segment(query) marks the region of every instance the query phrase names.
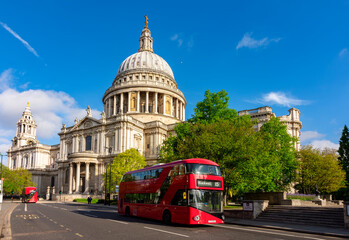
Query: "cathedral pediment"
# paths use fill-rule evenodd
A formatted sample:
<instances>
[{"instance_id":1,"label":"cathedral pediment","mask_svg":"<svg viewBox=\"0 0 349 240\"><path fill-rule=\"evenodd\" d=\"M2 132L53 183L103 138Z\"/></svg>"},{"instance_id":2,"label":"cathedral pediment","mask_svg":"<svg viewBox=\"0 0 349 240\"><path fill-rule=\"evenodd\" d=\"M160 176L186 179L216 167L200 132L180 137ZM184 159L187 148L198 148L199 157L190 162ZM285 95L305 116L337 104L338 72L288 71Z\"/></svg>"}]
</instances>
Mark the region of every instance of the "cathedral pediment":
<instances>
[{"instance_id":1,"label":"cathedral pediment","mask_svg":"<svg viewBox=\"0 0 349 240\"><path fill-rule=\"evenodd\" d=\"M101 122L98 120L91 117L86 116L86 117L76 123L71 130L71 131L78 130L88 129L93 127L101 125Z\"/></svg>"}]
</instances>

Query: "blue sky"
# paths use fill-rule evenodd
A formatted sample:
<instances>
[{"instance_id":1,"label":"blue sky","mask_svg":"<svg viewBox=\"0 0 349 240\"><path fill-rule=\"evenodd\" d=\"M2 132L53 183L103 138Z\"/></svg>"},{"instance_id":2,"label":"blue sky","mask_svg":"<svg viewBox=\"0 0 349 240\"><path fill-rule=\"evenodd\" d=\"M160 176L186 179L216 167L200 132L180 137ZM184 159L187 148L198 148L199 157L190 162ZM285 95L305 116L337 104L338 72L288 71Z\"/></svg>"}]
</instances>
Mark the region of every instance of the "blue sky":
<instances>
[{"instance_id":1,"label":"blue sky","mask_svg":"<svg viewBox=\"0 0 349 240\"><path fill-rule=\"evenodd\" d=\"M144 14L148 15L150 28L154 42L154 51L168 62L172 69L179 87L187 99L186 118L190 117L197 102L203 99L204 91L208 89L215 92L224 89L230 94L230 107L239 110L250 109L267 105L272 107L277 116L286 115L291 107L300 108L302 125L302 144L312 144L318 147L337 147L343 125L349 123L348 99L349 87L349 1L159 1L64 1L13 1L1 0L0 5L0 152L5 152L14 136L16 122L21 115L28 100L38 125L38 138L42 144L59 144L58 132L63 122L70 126L76 117L82 118L88 105L92 108L95 118L103 110L102 97L106 89L111 86L119 66L124 59L138 50L138 40L144 25Z\"/></svg>"}]
</instances>

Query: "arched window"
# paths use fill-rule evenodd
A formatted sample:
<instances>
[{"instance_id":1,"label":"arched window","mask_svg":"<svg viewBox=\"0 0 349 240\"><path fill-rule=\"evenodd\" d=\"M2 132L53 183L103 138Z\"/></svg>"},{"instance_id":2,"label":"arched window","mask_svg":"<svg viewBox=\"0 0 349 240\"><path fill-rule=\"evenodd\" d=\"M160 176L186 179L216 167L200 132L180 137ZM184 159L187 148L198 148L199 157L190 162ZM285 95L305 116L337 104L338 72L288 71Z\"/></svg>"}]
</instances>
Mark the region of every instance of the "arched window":
<instances>
[{"instance_id":1,"label":"arched window","mask_svg":"<svg viewBox=\"0 0 349 240\"><path fill-rule=\"evenodd\" d=\"M92 146L91 145L92 141L92 137L91 136L87 136L85 139L86 143L86 147L85 150L88 151L92 150Z\"/></svg>"}]
</instances>

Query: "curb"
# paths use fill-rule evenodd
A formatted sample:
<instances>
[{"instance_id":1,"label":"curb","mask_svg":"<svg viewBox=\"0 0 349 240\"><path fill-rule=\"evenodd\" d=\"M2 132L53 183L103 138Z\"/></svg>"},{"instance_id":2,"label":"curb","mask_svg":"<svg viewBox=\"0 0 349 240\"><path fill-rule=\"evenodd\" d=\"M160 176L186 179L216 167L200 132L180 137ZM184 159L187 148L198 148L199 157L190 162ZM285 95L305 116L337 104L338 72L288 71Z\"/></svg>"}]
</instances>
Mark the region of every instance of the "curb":
<instances>
[{"instance_id":1,"label":"curb","mask_svg":"<svg viewBox=\"0 0 349 240\"><path fill-rule=\"evenodd\" d=\"M349 238L349 232L347 235L345 234L336 233L320 232L313 231L309 230L295 229L288 228L275 226L265 225L257 225L245 223L240 223L226 222L225 220L225 224L236 225L242 226L246 226L260 228L268 229L281 230L291 232L305 233L312 234L327 236L345 238Z\"/></svg>"},{"instance_id":2,"label":"curb","mask_svg":"<svg viewBox=\"0 0 349 240\"><path fill-rule=\"evenodd\" d=\"M11 215L13 211L19 204L17 203L8 209L6 211L3 216L3 223L1 227L1 239L12 240L11 222Z\"/></svg>"}]
</instances>

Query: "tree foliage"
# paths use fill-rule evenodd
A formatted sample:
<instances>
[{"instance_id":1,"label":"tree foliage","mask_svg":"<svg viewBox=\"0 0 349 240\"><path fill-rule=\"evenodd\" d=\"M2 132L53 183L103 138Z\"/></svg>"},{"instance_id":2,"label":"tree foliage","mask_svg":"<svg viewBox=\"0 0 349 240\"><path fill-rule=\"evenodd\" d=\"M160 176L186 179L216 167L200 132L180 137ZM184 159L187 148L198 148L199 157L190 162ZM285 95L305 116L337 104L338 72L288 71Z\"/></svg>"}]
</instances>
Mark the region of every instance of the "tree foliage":
<instances>
[{"instance_id":1,"label":"tree foliage","mask_svg":"<svg viewBox=\"0 0 349 240\"><path fill-rule=\"evenodd\" d=\"M115 186L119 184L120 184L122 177L126 172L140 169L145 167L146 165L145 157L140 154L136 149L132 148L131 148L122 153L118 154L113 160L112 164L111 165L111 191L115 191ZM106 172L104 175L104 180L107 185L107 188L109 188L109 176L110 170L108 166L106 169L108 175L108 179L106 179Z\"/></svg>"},{"instance_id":2,"label":"tree foliage","mask_svg":"<svg viewBox=\"0 0 349 240\"><path fill-rule=\"evenodd\" d=\"M339 142L339 149L338 151L339 155L338 159L343 169L346 173L346 179L348 183L349 181L349 131L346 125L345 125L342 132L342 135Z\"/></svg>"},{"instance_id":3,"label":"tree foliage","mask_svg":"<svg viewBox=\"0 0 349 240\"><path fill-rule=\"evenodd\" d=\"M8 195L12 195L12 191L15 195L20 195L25 187L36 186L36 185L32 180L32 175L25 169L12 170L7 167L3 166L3 179L4 177L3 186L4 194Z\"/></svg>"},{"instance_id":4,"label":"tree foliage","mask_svg":"<svg viewBox=\"0 0 349 240\"><path fill-rule=\"evenodd\" d=\"M333 151L322 151L318 149L315 149L311 146L304 146L298 153L300 161L299 177L298 181L299 183L297 187L300 191L308 194L316 192L316 188L322 193L329 193L334 192L338 190L342 187L344 187L345 179L345 171L343 171L338 160L338 155Z\"/></svg>"},{"instance_id":5,"label":"tree foliage","mask_svg":"<svg viewBox=\"0 0 349 240\"><path fill-rule=\"evenodd\" d=\"M194 114L190 120L189 118L189 122L198 123L198 122L205 123L211 123L221 119L225 119L227 120L232 119L237 117L237 111L229 108L229 99L228 94L224 89L216 93L211 92L207 89L205 92L205 97L203 101L198 102L194 110Z\"/></svg>"},{"instance_id":6,"label":"tree foliage","mask_svg":"<svg viewBox=\"0 0 349 240\"><path fill-rule=\"evenodd\" d=\"M162 162L170 162L177 159L198 158L204 158L212 160L219 164L224 173L225 186L231 188L234 194L241 194L252 191L279 191L286 190L295 179L295 174L298 164L295 155L294 142L298 140L291 137L287 134L286 126L276 118L272 119L262 127L261 131L256 132L254 128L255 122L251 121L250 117L245 115L240 117L236 116L236 111L228 108L227 96L225 94L217 94L206 91L204 101L198 103L195 111L196 115L187 123L178 124L175 128L175 136L171 136L164 142L160 152L160 157ZM212 102L223 102L223 104L214 104L212 108ZM224 112L232 114L220 114Z\"/></svg>"}]
</instances>

